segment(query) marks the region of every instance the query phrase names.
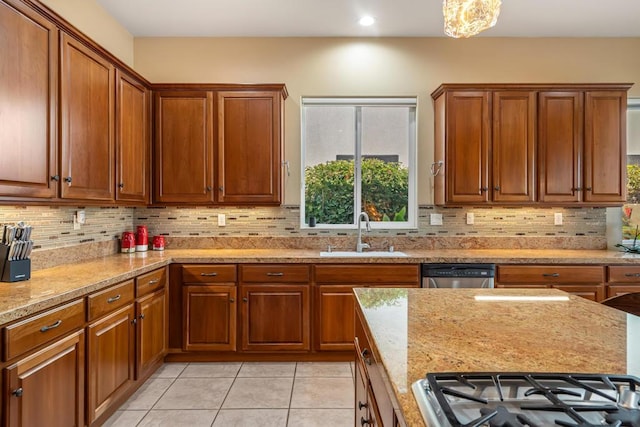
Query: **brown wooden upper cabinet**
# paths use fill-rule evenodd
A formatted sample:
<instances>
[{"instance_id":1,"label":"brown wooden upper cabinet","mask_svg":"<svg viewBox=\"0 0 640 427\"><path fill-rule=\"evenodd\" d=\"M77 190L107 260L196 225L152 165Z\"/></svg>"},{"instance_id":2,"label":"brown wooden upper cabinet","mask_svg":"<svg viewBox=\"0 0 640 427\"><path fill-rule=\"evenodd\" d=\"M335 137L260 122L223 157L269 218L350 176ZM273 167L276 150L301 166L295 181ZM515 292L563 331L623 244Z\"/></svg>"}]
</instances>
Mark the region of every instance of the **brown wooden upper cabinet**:
<instances>
[{"instance_id":1,"label":"brown wooden upper cabinet","mask_svg":"<svg viewBox=\"0 0 640 427\"><path fill-rule=\"evenodd\" d=\"M154 203L185 204L205 203L267 205L279 205L282 200L282 177L281 173L283 102L287 95L284 85L154 85L155 136L154 141L155 170Z\"/></svg>"},{"instance_id":2,"label":"brown wooden upper cabinet","mask_svg":"<svg viewBox=\"0 0 640 427\"><path fill-rule=\"evenodd\" d=\"M16 0L1 0L0 5L0 26L2 33L0 40L0 56L3 65L0 74L0 138L3 153L0 157L0 198L17 197L51 199L57 196L58 183L57 144L58 42L59 33L55 25Z\"/></svg>"},{"instance_id":3,"label":"brown wooden upper cabinet","mask_svg":"<svg viewBox=\"0 0 640 427\"><path fill-rule=\"evenodd\" d=\"M435 141L434 188L436 204L543 204L566 205L576 204L609 206L622 204L625 200L626 158L626 94L631 84L489 84L483 85L447 84L441 86L433 93L435 112Z\"/></svg>"},{"instance_id":4,"label":"brown wooden upper cabinet","mask_svg":"<svg viewBox=\"0 0 640 427\"><path fill-rule=\"evenodd\" d=\"M69 35L61 33L61 117L61 178L63 182L61 186L61 197L65 199L79 199L113 201L114 196L114 98L115 68L109 61Z\"/></svg>"},{"instance_id":5,"label":"brown wooden upper cabinet","mask_svg":"<svg viewBox=\"0 0 640 427\"><path fill-rule=\"evenodd\" d=\"M150 160L149 117L150 101L149 92L142 82L116 69L116 201L145 204L149 202L149 172Z\"/></svg>"}]
</instances>

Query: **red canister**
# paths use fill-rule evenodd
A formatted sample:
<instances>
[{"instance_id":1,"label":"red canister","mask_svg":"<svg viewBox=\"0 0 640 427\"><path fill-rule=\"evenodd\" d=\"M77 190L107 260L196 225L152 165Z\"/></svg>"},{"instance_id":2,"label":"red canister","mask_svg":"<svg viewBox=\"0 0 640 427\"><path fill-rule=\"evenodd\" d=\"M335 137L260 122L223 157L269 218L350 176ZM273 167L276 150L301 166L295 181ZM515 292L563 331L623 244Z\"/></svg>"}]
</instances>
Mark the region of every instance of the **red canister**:
<instances>
[{"instance_id":1,"label":"red canister","mask_svg":"<svg viewBox=\"0 0 640 427\"><path fill-rule=\"evenodd\" d=\"M163 251L165 248L165 240L163 236L154 236L152 242L152 249L155 251Z\"/></svg>"},{"instance_id":2,"label":"red canister","mask_svg":"<svg viewBox=\"0 0 640 427\"><path fill-rule=\"evenodd\" d=\"M144 252L148 250L148 232L147 227L143 225L138 225L136 232L136 251Z\"/></svg>"},{"instance_id":3,"label":"red canister","mask_svg":"<svg viewBox=\"0 0 640 427\"><path fill-rule=\"evenodd\" d=\"M136 240L133 232L127 231L122 233L121 244L121 253L128 253L135 252L136 248Z\"/></svg>"}]
</instances>

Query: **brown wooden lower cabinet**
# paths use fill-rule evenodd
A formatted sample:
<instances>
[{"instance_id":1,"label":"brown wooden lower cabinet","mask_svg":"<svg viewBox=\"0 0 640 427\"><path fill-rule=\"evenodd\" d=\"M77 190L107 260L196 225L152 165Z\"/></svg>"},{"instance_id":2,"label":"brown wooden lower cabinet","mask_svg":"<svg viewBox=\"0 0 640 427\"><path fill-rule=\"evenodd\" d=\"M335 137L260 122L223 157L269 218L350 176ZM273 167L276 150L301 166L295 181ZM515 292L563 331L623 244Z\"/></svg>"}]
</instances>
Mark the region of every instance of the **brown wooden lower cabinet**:
<instances>
[{"instance_id":1,"label":"brown wooden lower cabinet","mask_svg":"<svg viewBox=\"0 0 640 427\"><path fill-rule=\"evenodd\" d=\"M557 265L498 265L497 269L496 282L495 286L499 288L555 288L594 301L599 302L606 298L605 281L605 267L601 266Z\"/></svg>"},{"instance_id":2,"label":"brown wooden lower cabinet","mask_svg":"<svg viewBox=\"0 0 640 427\"><path fill-rule=\"evenodd\" d=\"M242 351L310 351L310 286L306 284L253 284L239 286L242 299L241 316L242 320L241 341Z\"/></svg>"},{"instance_id":3,"label":"brown wooden lower cabinet","mask_svg":"<svg viewBox=\"0 0 640 427\"><path fill-rule=\"evenodd\" d=\"M606 298L609 298L629 293L640 293L640 283L637 284L608 284L606 288Z\"/></svg>"},{"instance_id":4,"label":"brown wooden lower cabinet","mask_svg":"<svg viewBox=\"0 0 640 427\"><path fill-rule=\"evenodd\" d=\"M43 426L54 427L85 426L84 412L85 338L83 331L77 331L36 352L22 358L5 369L4 376L6 407L5 423L9 427Z\"/></svg>"},{"instance_id":5,"label":"brown wooden lower cabinet","mask_svg":"<svg viewBox=\"0 0 640 427\"><path fill-rule=\"evenodd\" d=\"M183 334L184 340L183 347L184 351L236 351L236 338L237 330L236 326L237 310L236 294L237 290L235 285L189 285L183 286Z\"/></svg>"},{"instance_id":6,"label":"brown wooden lower cabinet","mask_svg":"<svg viewBox=\"0 0 640 427\"><path fill-rule=\"evenodd\" d=\"M628 265L622 266L608 266L608 276L606 293L606 297L609 298L629 293L633 293L640 292L640 266Z\"/></svg>"},{"instance_id":7,"label":"brown wooden lower cabinet","mask_svg":"<svg viewBox=\"0 0 640 427\"><path fill-rule=\"evenodd\" d=\"M88 355L87 384L87 420L89 425L103 414L116 399L127 392L134 380L135 352L135 317L134 306L132 303L91 324L87 328L87 351Z\"/></svg>"},{"instance_id":8,"label":"brown wooden lower cabinet","mask_svg":"<svg viewBox=\"0 0 640 427\"><path fill-rule=\"evenodd\" d=\"M316 288L316 299L315 303L317 315L315 319L316 323L314 329L317 334L317 350L353 350L354 328L354 305L353 286L319 285Z\"/></svg>"},{"instance_id":9,"label":"brown wooden lower cabinet","mask_svg":"<svg viewBox=\"0 0 640 427\"><path fill-rule=\"evenodd\" d=\"M165 353L166 355L168 344L167 333L168 325L166 295L164 288L162 290L139 298L136 302L137 334L136 359L136 379L145 378L156 365L162 363Z\"/></svg>"}]
</instances>

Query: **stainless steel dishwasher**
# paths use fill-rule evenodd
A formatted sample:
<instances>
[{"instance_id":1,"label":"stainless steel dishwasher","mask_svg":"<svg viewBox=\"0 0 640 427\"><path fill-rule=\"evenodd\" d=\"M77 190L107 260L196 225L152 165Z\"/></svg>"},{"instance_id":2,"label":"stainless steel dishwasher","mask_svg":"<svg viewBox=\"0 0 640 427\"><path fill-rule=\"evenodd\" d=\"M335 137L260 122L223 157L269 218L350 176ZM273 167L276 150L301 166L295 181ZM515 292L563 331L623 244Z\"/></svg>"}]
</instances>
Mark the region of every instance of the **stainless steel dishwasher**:
<instances>
[{"instance_id":1,"label":"stainless steel dishwasher","mask_svg":"<svg viewBox=\"0 0 640 427\"><path fill-rule=\"evenodd\" d=\"M422 264L421 272L423 288L494 288L495 264Z\"/></svg>"}]
</instances>

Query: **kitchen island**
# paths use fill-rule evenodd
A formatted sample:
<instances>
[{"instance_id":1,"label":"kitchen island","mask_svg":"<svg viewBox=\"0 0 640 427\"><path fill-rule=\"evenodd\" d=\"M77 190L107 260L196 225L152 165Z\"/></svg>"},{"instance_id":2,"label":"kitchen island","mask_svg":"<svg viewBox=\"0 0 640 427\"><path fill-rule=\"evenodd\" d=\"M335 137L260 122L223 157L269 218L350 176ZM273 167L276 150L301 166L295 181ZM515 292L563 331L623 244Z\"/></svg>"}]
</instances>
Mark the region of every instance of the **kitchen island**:
<instances>
[{"instance_id":1,"label":"kitchen island","mask_svg":"<svg viewBox=\"0 0 640 427\"><path fill-rule=\"evenodd\" d=\"M373 415L386 425L397 425L420 426L425 425L412 390L412 384L429 373L448 372L555 372L624 374L640 376L640 318L554 289L356 289L356 335L372 387L369 392L377 402L379 413ZM366 420L371 417L363 412L362 417ZM356 414L359 426L361 415Z\"/></svg>"}]
</instances>

